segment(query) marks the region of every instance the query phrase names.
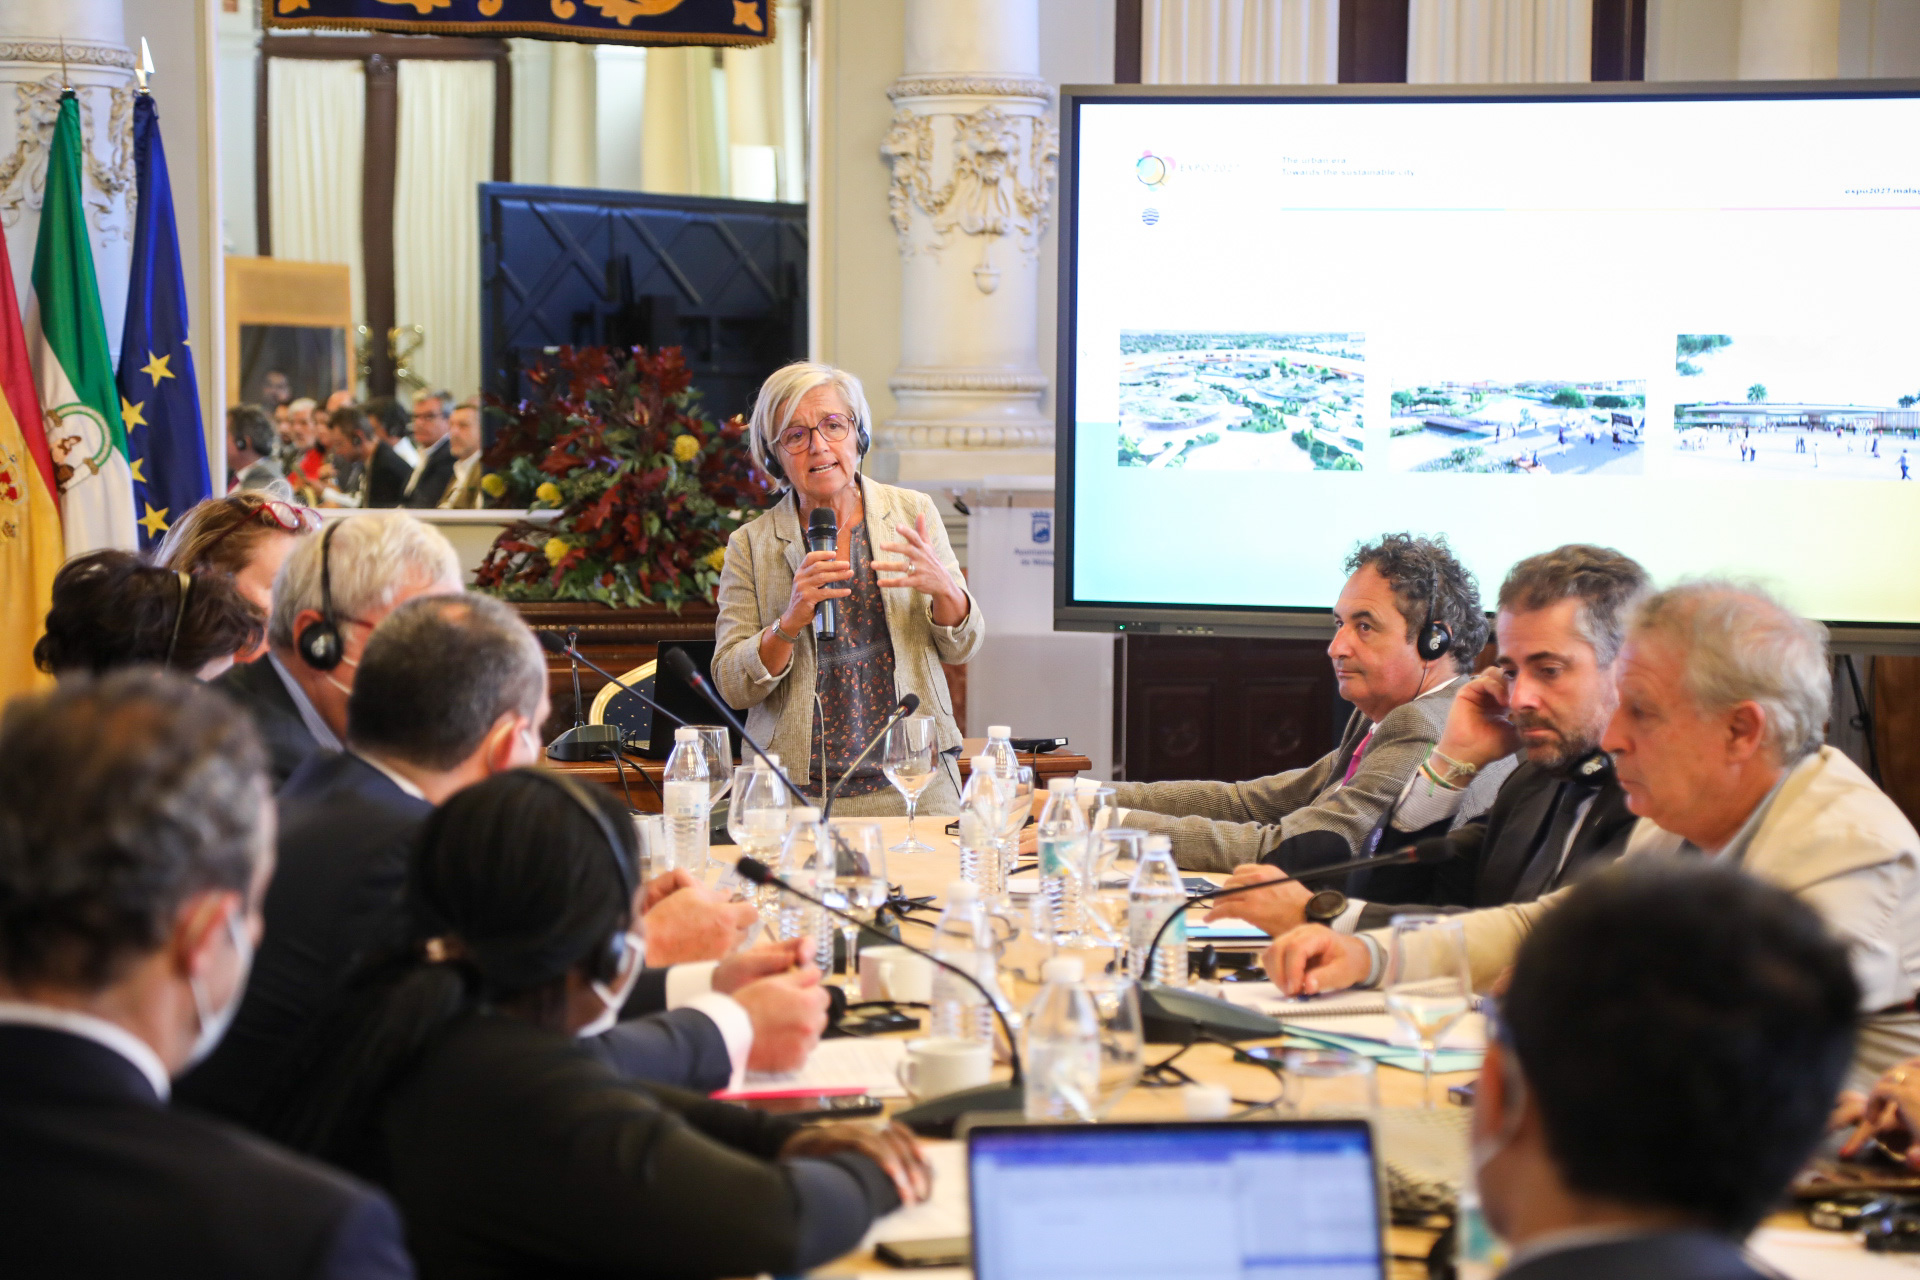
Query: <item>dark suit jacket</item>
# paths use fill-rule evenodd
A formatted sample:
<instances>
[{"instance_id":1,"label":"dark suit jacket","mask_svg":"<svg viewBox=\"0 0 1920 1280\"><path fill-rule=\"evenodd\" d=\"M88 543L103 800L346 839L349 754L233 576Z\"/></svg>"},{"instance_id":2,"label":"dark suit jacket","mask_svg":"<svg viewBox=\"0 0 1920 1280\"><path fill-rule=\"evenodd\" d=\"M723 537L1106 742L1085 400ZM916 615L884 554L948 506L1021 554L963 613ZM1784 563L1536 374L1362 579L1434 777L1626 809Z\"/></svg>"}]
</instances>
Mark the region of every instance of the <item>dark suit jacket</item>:
<instances>
[{"instance_id":1,"label":"dark suit jacket","mask_svg":"<svg viewBox=\"0 0 1920 1280\"><path fill-rule=\"evenodd\" d=\"M1553 1252L1504 1270L1498 1280L1665 1280L1778 1280L1771 1273L1759 1270L1747 1261L1737 1243L1704 1231L1667 1232Z\"/></svg>"},{"instance_id":2,"label":"dark suit jacket","mask_svg":"<svg viewBox=\"0 0 1920 1280\"><path fill-rule=\"evenodd\" d=\"M418 481L404 499L404 505L409 508L435 508L451 483L456 462L451 453L449 438L444 437L425 452Z\"/></svg>"},{"instance_id":3,"label":"dark suit jacket","mask_svg":"<svg viewBox=\"0 0 1920 1280\"><path fill-rule=\"evenodd\" d=\"M210 1120L166 1108L138 1068L109 1048L63 1030L0 1024L0 1198L6 1225L0 1232L0 1273L12 1278L59 1277L63 1280L128 1276L385 1280L413 1275L393 1208L385 1197L345 1177Z\"/></svg>"},{"instance_id":4,"label":"dark suit jacket","mask_svg":"<svg viewBox=\"0 0 1920 1280\"><path fill-rule=\"evenodd\" d=\"M372 460L368 463L363 483L362 506L366 508L394 508L403 505L406 487L412 475L412 469L389 444L380 441L376 447Z\"/></svg>"},{"instance_id":5,"label":"dark suit jacket","mask_svg":"<svg viewBox=\"0 0 1920 1280\"><path fill-rule=\"evenodd\" d=\"M264 1124L273 1093L304 1065L311 1032L333 1008L359 964L406 941L407 932L403 892L410 852L432 805L403 791L387 776L353 753L319 753L280 791L279 859L264 904L264 932L240 1011L219 1048L175 1086L181 1102L257 1128ZM666 970L649 971L623 1011L630 1019L597 1039L593 1049L623 1073L709 1091L725 1086L732 1072L724 1039L714 1022L696 1009L664 1013Z\"/></svg>"},{"instance_id":6,"label":"dark suit jacket","mask_svg":"<svg viewBox=\"0 0 1920 1280\"><path fill-rule=\"evenodd\" d=\"M424 1276L444 1280L467 1277L625 1275L698 1277L791 1274L825 1262L854 1247L873 1219L899 1205L891 1180L865 1155L775 1162L773 1158L797 1128L791 1121L671 1090L625 1081L563 1034L502 1015L472 1014L437 1038L387 1101L379 1127L372 1174L388 1186L408 1223L408 1240Z\"/></svg>"},{"instance_id":7,"label":"dark suit jacket","mask_svg":"<svg viewBox=\"0 0 1920 1280\"><path fill-rule=\"evenodd\" d=\"M1625 795L1610 776L1596 795L1556 875L1548 867L1559 855L1559 848L1547 848L1545 839L1562 781L1557 773L1525 761L1504 782L1486 814L1448 833L1443 823L1401 839L1397 844L1435 835L1447 835L1459 853L1450 861L1427 866L1399 866L1356 873L1349 883L1350 895L1368 900L1356 927L1363 929L1387 927L1397 909L1415 904L1456 912L1534 899L1618 857L1637 818L1627 809Z\"/></svg>"},{"instance_id":8,"label":"dark suit jacket","mask_svg":"<svg viewBox=\"0 0 1920 1280\"><path fill-rule=\"evenodd\" d=\"M269 753L269 769L277 792L307 758L321 751L319 745L308 730L287 687L266 656L252 663L232 667L212 682L213 687L221 690L250 713Z\"/></svg>"}]
</instances>

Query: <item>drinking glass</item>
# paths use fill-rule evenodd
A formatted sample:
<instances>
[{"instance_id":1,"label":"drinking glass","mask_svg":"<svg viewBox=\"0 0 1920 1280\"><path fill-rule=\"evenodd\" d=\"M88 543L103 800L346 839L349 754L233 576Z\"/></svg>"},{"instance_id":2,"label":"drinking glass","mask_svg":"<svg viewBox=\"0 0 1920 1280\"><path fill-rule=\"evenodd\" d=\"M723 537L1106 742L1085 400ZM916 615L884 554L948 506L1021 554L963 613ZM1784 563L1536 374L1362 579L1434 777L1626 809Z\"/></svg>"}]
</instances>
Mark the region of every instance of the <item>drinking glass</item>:
<instances>
[{"instance_id":1,"label":"drinking glass","mask_svg":"<svg viewBox=\"0 0 1920 1280\"><path fill-rule=\"evenodd\" d=\"M833 819L830 824L830 841L835 860L834 890L842 909L868 923L887 900L888 887L882 829L877 821L856 819ZM840 925L845 944L846 970L849 979L857 979L859 972L859 944L860 926L842 921Z\"/></svg>"},{"instance_id":2,"label":"drinking glass","mask_svg":"<svg viewBox=\"0 0 1920 1280\"><path fill-rule=\"evenodd\" d=\"M1384 989L1387 1008L1418 1041L1422 1055L1424 1107L1434 1108L1432 1078L1438 1041L1472 1008L1472 990L1463 927L1459 917L1420 913L1394 916Z\"/></svg>"},{"instance_id":3,"label":"drinking glass","mask_svg":"<svg viewBox=\"0 0 1920 1280\"><path fill-rule=\"evenodd\" d=\"M1108 785L1095 789L1086 808L1086 813L1089 832L1096 837L1114 824L1118 811L1114 802L1115 788Z\"/></svg>"},{"instance_id":4,"label":"drinking glass","mask_svg":"<svg viewBox=\"0 0 1920 1280\"><path fill-rule=\"evenodd\" d=\"M727 817L727 829L742 854L776 868L789 824L789 796L775 774L763 766L743 765L733 770L732 798ZM757 899L764 925L771 927L778 907L778 891L769 887L758 890Z\"/></svg>"},{"instance_id":5,"label":"drinking glass","mask_svg":"<svg viewBox=\"0 0 1920 1280\"><path fill-rule=\"evenodd\" d=\"M641 884L651 880L668 868L660 866L666 846L664 819L660 814L636 814L631 816L636 832L638 851L638 864Z\"/></svg>"},{"instance_id":6,"label":"drinking glass","mask_svg":"<svg viewBox=\"0 0 1920 1280\"><path fill-rule=\"evenodd\" d=\"M1146 833L1137 829L1109 827L1097 836L1089 836L1089 842L1094 851L1091 862L1092 872L1089 878L1089 900L1094 908L1092 917L1096 925L1119 950L1118 963L1123 973L1131 962L1128 935L1131 882L1143 850Z\"/></svg>"},{"instance_id":7,"label":"drinking glass","mask_svg":"<svg viewBox=\"0 0 1920 1280\"><path fill-rule=\"evenodd\" d=\"M1097 1099L1093 1099L1096 1118L1106 1119L1124 1095L1138 1083L1143 1070L1145 1050L1144 1028L1138 1000L1137 984L1125 976L1096 974L1083 983L1097 1007L1100 1045L1100 1073Z\"/></svg>"},{"instance_id":8,"label":"drinking glass","mask_svg":"<svg viewBox=\"0 0 1920 1280\"><path fill-rule=\"evenodd\" d=\"M1340 1049L1294 1049L1285 1051L1282 1057L1286 1103L1296 1117L1305 1119L1320 1114L1350 1116L1378 1109L1376 1063L1363 1055Z\"/></svg>"},{"instance_id":9,"label":"drinking glass","mask_svg":"<svg viewBox=\"0 0 1920 1280\"><path fill-rule=\"evenodd\" d=\"M708 770L710 789L710 812L728 792L732 786L733 759L729 730L723 726L696 725Z\"/></svg>"},{"instance_id":10,"label":"drinking glass","mask_svg":"<svg viewBox=\"0 0 1920 1280\"><path fill-rule=\"evenodd\" d=\"M908 830L905 840L889 849L895 853L932 853L932 847L916 839L914 832L915 814L918 799L935 777L935 722L933 716L915 716L900 719L888 732L883 751L883 773L907 802Z\"/></svg>"}]
</instances>

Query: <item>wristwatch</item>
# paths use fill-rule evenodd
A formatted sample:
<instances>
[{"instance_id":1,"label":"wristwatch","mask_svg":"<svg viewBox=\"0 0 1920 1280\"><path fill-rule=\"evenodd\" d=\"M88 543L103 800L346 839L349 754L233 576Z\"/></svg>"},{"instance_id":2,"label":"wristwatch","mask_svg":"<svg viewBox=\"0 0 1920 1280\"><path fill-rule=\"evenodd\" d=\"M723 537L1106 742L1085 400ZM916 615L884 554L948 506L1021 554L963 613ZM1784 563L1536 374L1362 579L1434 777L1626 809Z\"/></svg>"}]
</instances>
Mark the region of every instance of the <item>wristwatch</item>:
<instances>
[{"instance_id":1,"label":"wristwatch","mask_svg":"<svg viewBox=\"0 0 1920 1280\"><path fill-rule=\"evenodd\" d=\"M1329 926L1348 909L1348 897L1339 889L1324 889L1314 894L1303 909L1306 923Z\"/></svg>"}]
</instances>

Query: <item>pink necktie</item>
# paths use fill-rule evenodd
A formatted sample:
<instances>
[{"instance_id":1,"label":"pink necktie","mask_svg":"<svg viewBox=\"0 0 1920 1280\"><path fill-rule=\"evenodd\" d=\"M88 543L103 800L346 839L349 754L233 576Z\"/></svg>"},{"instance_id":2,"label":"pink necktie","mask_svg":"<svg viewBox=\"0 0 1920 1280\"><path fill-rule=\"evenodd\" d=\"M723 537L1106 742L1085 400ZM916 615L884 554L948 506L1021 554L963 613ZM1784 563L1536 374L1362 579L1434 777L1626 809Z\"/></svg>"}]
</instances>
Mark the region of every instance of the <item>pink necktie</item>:
<instances>
[{"instance_id":1,"label":"pink necktie","mask_svg":"<svg viewBox=\"0 0 1920 1280\"><path fill-rule=\"evenodd\" d=\"M1374 729L1370 728L1359 744L1355 748L1341 782L1342 786L1350 784L1373 737Z\"/></svg>"}]
</instances>

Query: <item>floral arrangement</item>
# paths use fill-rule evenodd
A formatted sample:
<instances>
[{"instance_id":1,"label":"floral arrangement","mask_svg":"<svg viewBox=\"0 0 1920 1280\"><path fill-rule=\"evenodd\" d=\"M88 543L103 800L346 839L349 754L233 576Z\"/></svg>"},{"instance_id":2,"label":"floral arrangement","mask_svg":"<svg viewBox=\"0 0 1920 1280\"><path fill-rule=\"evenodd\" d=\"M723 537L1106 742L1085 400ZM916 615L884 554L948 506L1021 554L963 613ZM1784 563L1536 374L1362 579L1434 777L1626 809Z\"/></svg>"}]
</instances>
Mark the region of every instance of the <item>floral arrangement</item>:
<instances>
[{"instance_id":1,"label":"floral arrangement","mask_svg":"<svg viewBox=\"0 0 1920 1280\"><path fill-rule=\"evenodd\" d=\"M516 406L492 405L509 419L483 460L482 487L494 506L559 510L552 524L516 523L502 532L476 572L478 588L511 601L596 601L617 607L711 601L723 566L728 535L762 508L770 488L749 457L746 423L739 415L718 426L699 414L689 372L679 349L564 348L529 374L536 394Z\"/></svg>"}]
</instances>

